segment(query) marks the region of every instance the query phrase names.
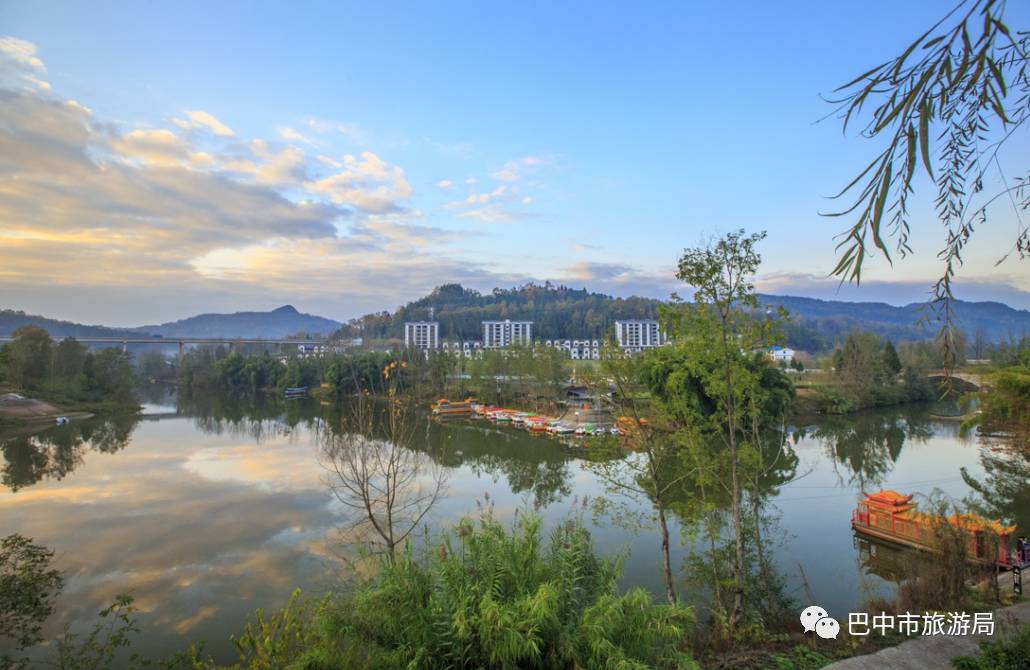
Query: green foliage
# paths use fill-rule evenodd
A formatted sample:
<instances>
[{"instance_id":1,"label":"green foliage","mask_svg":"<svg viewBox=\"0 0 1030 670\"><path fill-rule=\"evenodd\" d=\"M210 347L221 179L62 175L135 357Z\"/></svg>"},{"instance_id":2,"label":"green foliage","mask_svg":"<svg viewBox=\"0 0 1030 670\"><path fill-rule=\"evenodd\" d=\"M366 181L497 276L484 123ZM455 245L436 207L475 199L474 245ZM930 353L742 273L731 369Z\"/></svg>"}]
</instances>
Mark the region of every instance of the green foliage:
<instances>
[{"instance_id":1,"label":"green foliage","mask_svg":"<svg viewBox=\"0 0 1030 670\"><path fill-rule=\"evenodd\" d=\"M776 670L814 670L829 664L833 659L804 645L797 645L788 652L771 655L770 660Z\"/></svg>"},{"instance_id":2,"label":"green foliage","mask_svg":"<svg viewBox=\"0 0 1030 670\"><path fill-rule=\"evenodd\" d=\"M229 666L221 666L209 659L202 659L203 646L196 646L174 657L167 665L172 668L195 670L321 670L351 667L347 660L330 652L335 643L326 636L326 629L322 620L326 613L328 598L316 600L302 598L298 588L293 593L285 606L267 618L260 608L249 619L242 634L230 638L239 655L239 661Z\"/></svg>"},{"instance_id":3,"label":"green foliage","mask_svg":"<svg viewBox=\"0 0 1030 670\"><path fill-rule=\"evenodd\" d=\"M72 338L67 338L55 345L46 331L36 326L25 326L15 331L12 341L3 347L8 379L20 388L30 391L41 392L61 400L94 402L109 401L123 404L132 403L135 378L129 355L117 349L106 349L94 354Z\"/></svg>"},{"instance_id":4,"label":"green foliage","mask_svg":"<svg viewBox=\"0 0 1030 670\"><path fill-rule=\"evenodd\" d=\"M53 551L42 546L34 544L31 539L17 534L5 536L0 543L0 641L13 645L14 652L19 652L40 642L42 624L53 611L53 599L63 586L63 579L57 570L50 568ZM0 654L0 668L18 667L19 660L4 654Z\"/></svg>"},{"instance_id":5,"label":"green foliage","mask_svg":"<svg viewBox=\"0 0 1030 670\"><path fill-rule=\"evenodd\" d=\"M396 359L393 355L377 352L357 352L349 355L336 357L329 363L325 375L325 382L329 384L335 393L339 395L350 395L363 392L374 393L382 392L386 387L386 381L383 376L383 370Z\"/></svg>"},{"instance_id":6,"label":"green foliage","mask_svg":"<svg viewBox=\"0 0 1030 670\"><path fill-rule=\"evenodd\" d=\"M99 613L100 621L84 636L67 631L55 640L53 666L61 670L113 670L118 667L133 670L151 665L136 654L127 654L132 642L131 636L139 632L133 598L125 593L117 596L112 604Z\"/></svg>"},{"instance_id":7,"label":"green foliage","mask_svg":"<svg viewBox=\"0 0 1030 670\"><path fill-rule=\"evenodd\" d=\"M902 368L902 364L897 352L892 342L888 339L883 345L882 362L883 366L888 375L892 377L901 372Z\"/></svg>"},{"instance_id":8,"label":"green foliage","mask_svg":"<svg viewBox=\"0 0 1030 670\"><path fill-rule=\"evenodd\" d=\"M1030 437L1030 355L1024 355L1024 361L1019 364L1003 368L990 375L987 386L979 395L981 406L981 413L973 418L967 428L977 424L983 432L1011 434L1016 440L1024 441Z\"/></svg>"},{"instance_id":9,"label":"green foliage","mask_svg":"<svg viewBox=\"0 0 1030 670\"><path fill-rule=\"evenodd\" d=\"M5 345L7 366L7 375L10 381L20 388L28 390L39 390L44 388L49 380L52 342L47 331L36 326L24 326L14 331L12 341Z\"/></svg>"},{"instance_id":10,"label":"green foliage","mask_svg":"<svg viewBox=\"0 0 1030 670\"><path fill-rule=\"evenodd\" d=\"M1025 623L1012 630L993 639L984 639L979 644L979 652L974 656L961 656L952 659L951 664L957 670L1022 670L1030 666L1030 624Z\"/></svg>"},{"instance_id":11,"label":"green foliage","mask_svg":"<svg viewBox=\"0 0 1030 670\"><path fill-rule=\"evenodd\" d=\"M426 320L430 307L435 310L434 319L440 322L441 336L445 339L463 340L482 339L482 320L524 319L533 321L536 338L553 339L581 338L600 339L608 333L615 320L656 318L658 301L639 297L619 298L548 284L529 284L509 289L495 289L488 296L456 284L441 285L427 296L402 307L392 314L385 312L367 315L344 326L336 335L343 337L363 336L368 339L402 339L404 321Z\"/></svg>"},{"instance_id":12,"label":"green foliage","mask_svg":"<svg viewBox=\"0 0 1030 670\"><path fill-rule=\"evenodd\" d=\"M470 379L470 390L480 399L489 402L523 407L543 411L558 397L558 391L569 378L571 363L564 353L554 348L539 344L533 347L517 346L501 350L486 350L478 357L470 361L467 368Z\"/></svg>"},{"instance_id":13,"label":"green foliage","mask_svg":"<svg viewBox=\"0 0 1030 670\"><path fill-rule=\"evenodd\" d=\"M679 606L657 605L640 588L617 596L618 564L596 557L588 532L574 520L556 528L546 549L541 542L539 517L523 515L510 533L488 515L477 525L465 520L456 529L455 534L429 546L418 560L411 554L382 562L380 575L335 606L329 619L332 635L342 649L363 651L365 659L352 667L399 668L695 668L683 645L684 635L694 621L690 610Z\"/></svg>"},{"instance_id":14,"label":"green foliage","mask_svg":"<svg viewBox=\"0 0 1030 670\"><path fill-rule=\"evenodd\" d=\"M934 387L925 375L933 364L943 362L939 349L927 343L915 343L904 346L900 355L889 340L883 341L873 333L853 330L828 359L832 369L832 384L820 385L817 390L822 410L829 413L842 413L865 408L934 399Z\"/></svg>"}]
</instances>

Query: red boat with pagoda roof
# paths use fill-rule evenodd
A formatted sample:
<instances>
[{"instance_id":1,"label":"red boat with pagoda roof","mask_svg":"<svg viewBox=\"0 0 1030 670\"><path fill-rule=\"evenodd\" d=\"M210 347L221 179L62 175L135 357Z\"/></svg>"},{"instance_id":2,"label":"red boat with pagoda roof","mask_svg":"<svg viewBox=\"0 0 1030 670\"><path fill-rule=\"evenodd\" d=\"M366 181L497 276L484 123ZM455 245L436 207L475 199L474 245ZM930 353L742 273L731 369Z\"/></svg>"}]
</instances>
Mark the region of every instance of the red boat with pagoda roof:
<instances>
[{"instance_id":1,"label":"red boat with pagoda roof","mask_svg":"<svg viewBox=\"0 0 1030 670\"><path fill-rule=\"evenodd\" d=\"M916 503L912 502L913 495L904 495L892 490L883 490L873 493L863 493L864 497L852 513L851 524L856 533L881 540L933 552L934 525L943 521L965 532L967 540L967 555L976 562L994 563L1003 568L1019 567L1028 559L1024 556L1016 557L1008 550L1016 526L1006 526L995 520L989 520L973 514L963 514L944 517L919 512Z\"/></svg>"}]
</instances>

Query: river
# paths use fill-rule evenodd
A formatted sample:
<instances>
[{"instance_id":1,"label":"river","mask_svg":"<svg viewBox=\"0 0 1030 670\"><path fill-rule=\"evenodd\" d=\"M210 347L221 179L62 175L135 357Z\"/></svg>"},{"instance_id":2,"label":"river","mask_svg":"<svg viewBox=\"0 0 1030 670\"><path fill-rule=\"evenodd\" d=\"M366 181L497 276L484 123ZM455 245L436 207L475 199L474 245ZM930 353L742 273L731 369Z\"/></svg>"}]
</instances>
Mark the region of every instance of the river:
<instances>
[{"instance_id":1,"label":"river","mask_svg":"<svg viewBox=\"0 0 1030 670\"><path fill-rule=\"evenodd\" d=\"M342 509L327 485L333 478L320 455L320 436L336 419L336 410L312 400L251 402L222 399L179 403L173 399L149 403L142 417L91 420L1 437L0 535L18 532L56 550L55 563L67 579L46 631L85 630L117 593L131 592L139 609L142 632L134 649L149 657L161 657L203 638L217 660L233 660L229 635L240 631L248 612L280 606L295 587L318 594L340 583L346 573L340 546ZM958 423L934 419L927 408L912 407L816 420L793 427L780 478L770 486L771 510L778 518L775 539L768 545L794 599L806 601L805 584L818 603L842 617L870 596L890 595L888 548L867 546L854 538L848 521L860 491L886 488L925 494L936 488L958 499L971 493L959 469L982 481L1010 477L992 446L959 435ZM603 484L585 464L582 451L565 448L556 440L482 422L458 420L442 424L427 420L417 439L447 474L447 489L426 520L443 526L490 505L500 519L535 505L551 525L576 512L586 516L601 552L627 555L624 584L642 585L661 594L657 535L651 530L631 530L582 510L584 502L606 494ZM1027 502L1025 463L1017 473L1015 506ZM1030 505L1021 506L1021 528L1030 528ZM681 564L688 551L676 540L675 564Z\"/></svg>"}]
</instances>

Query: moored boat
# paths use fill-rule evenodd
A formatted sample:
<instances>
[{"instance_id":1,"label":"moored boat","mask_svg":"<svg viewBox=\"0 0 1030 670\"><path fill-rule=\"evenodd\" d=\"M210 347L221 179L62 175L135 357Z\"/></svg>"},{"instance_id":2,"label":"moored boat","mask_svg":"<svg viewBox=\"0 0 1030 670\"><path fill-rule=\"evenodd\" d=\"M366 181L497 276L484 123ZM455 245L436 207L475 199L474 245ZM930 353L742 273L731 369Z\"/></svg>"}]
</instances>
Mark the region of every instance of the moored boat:
<instances>
[{"instance_id":1,"label":"moored boat","mask_svg":"<svg viewBox=\"0 0 1030 670\"><path fill-rule=\"evenodd\" d=\"M966 539L966 556L972 561L1009 567L1013 564L1008 545L1016 526L1006 526L996 520L989 520L973 514L961 514L942 516L920 512L916 503L912 502L913 495L904 495L892 490L882 490L875 493L866 493L852 514L851 523L853 530L858 534L901 545L934 552L935 526L944 523L962 531Z\"/></svg>"},{"instance_id":2,"label":"moored boat","mask_svg":"<svg viewBox=\"0 0 1030 670\"><path fill-rule=\"evenodd\" d=\"M453 402L446 399L440 399L432 405L432 414L439 416L453 416L468 415L472 414L474 401L470 400L459 402Z\"/></svg>"}]
</instances>

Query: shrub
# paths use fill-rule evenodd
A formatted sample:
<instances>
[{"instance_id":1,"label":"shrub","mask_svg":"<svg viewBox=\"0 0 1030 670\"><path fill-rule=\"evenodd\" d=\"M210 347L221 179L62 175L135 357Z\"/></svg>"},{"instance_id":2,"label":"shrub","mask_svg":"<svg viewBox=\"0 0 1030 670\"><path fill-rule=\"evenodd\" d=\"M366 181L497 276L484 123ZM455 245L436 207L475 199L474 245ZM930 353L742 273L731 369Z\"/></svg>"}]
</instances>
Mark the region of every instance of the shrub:
<instances>
[{"instance_id":1,"label":"shrub","mask_svg":"<svg viewBox=\"0 0 1030 670\"><path fill-rule=\"evenodd\" d=\"M1021 670L1030 667L1030 624L1023 625L995 639L985 639L979 643L980 649L976 656L962 656L952 659L951 663L958 670Z\"/></svg>"},{"instance_id":2,"label":"shrub","mask_svg":"<svg viewBox=\"0 0 1030 670\"><path fill-rule=\"evenodd\" d=\"M574 520L555 528L547 548L542 547L539 517L522 515L511 533L488 515L477 524L465 520L454 533L431 545L417 559L411 552L395 560L383 559L380 575L334 606L329 627L341 650L354 664L357 650L362 650L364 667L389 668L650 668L690 668L697 667L683 646L685 635L693 623L693 612L687 607L658 604L641 588L617 595L618 562L597 558L587 529Z\"/></svg>"}]
</instances>

